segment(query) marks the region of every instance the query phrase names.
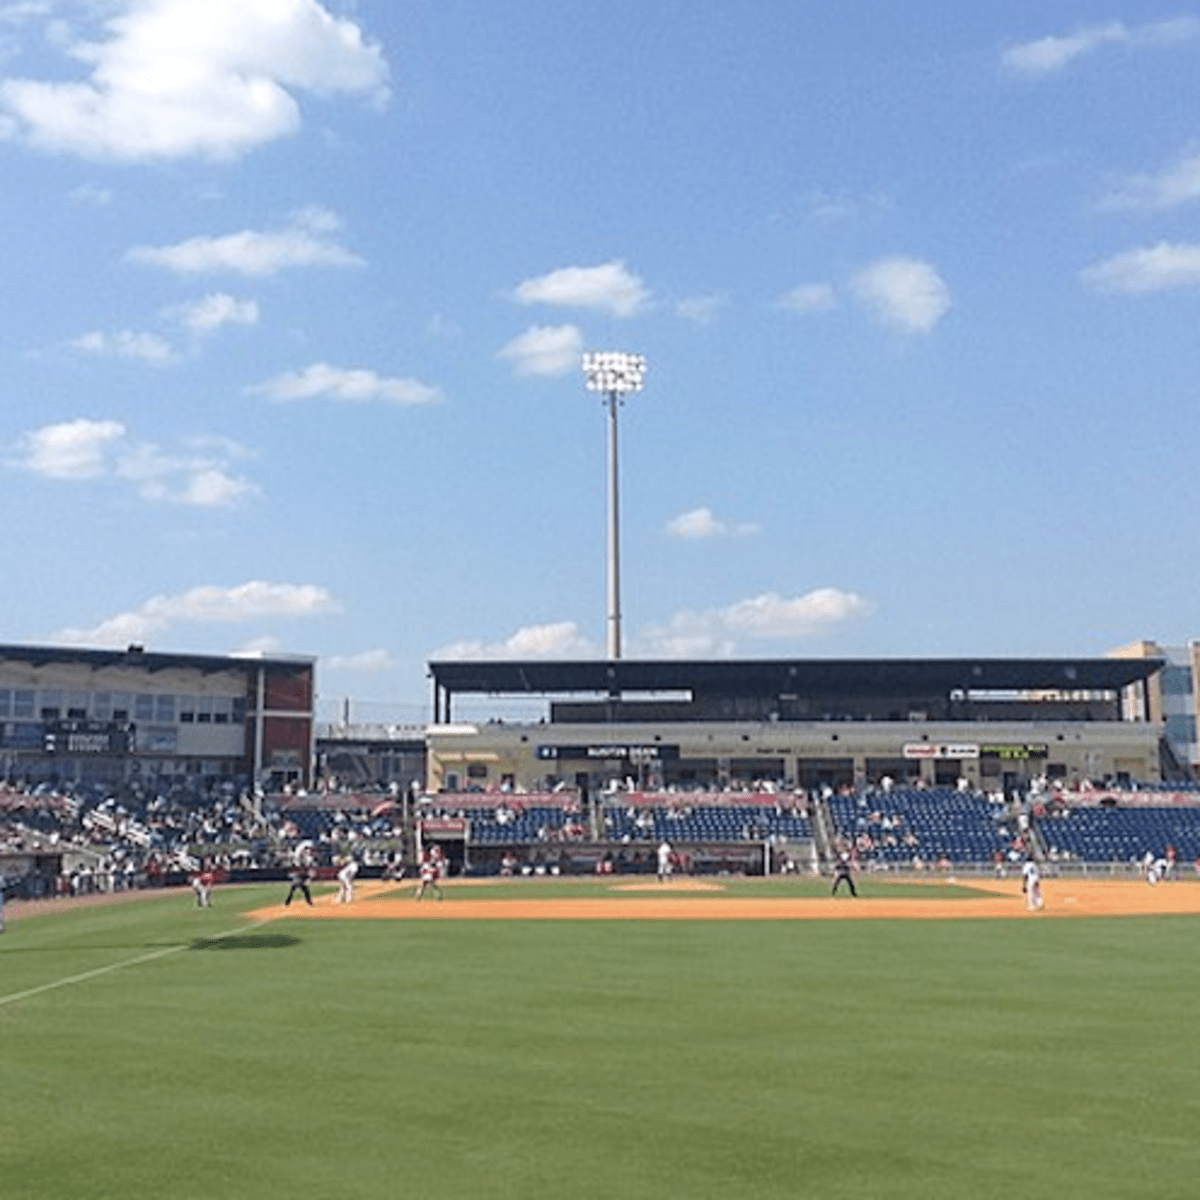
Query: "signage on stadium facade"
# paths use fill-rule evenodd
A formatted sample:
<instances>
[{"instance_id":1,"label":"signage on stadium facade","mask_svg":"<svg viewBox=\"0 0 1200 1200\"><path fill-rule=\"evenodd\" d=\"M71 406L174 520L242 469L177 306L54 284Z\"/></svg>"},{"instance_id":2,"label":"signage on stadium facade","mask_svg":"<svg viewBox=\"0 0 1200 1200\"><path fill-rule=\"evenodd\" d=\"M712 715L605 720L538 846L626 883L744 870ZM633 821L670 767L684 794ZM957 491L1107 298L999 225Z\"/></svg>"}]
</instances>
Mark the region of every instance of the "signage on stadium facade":
<instances>
[{"instance_id":1,"label":"signage on stadium facade","mask_svg":"<svg viewBox=\"0 0 1200 1200\"><path fill-rule=\"evenodd\" d=\"M1048 746L1044 744L985 744L980 747L980 756L986 758L995 758L1007 760L1023 760L1044 758L1048 757Z\"/></svg>"},{"instance_id":2,"label":"signage on stadium facade","mask_svg":"<svg viewBox=\"0 0 1200 1200\"><path fill-rule=\"evenodd\" d=\"M634 762L660 761L679 758L679 745L645 744L601 744L580 746L538 745L537 758L541 760L626 760Z\"/></svg>"},{"instance_id":3,"label":"signage on stadium facade","mask_svg":"<svg viewBox=\"0 0 1200 1200\"><path fill-rule=\"evenodd\" d=\"M79 719L71 719L48 722L44 728L43 747L47 753L80 755L127 754L132 749L133 727L130 723Z\"/></svg>"},{"instance_id":4,"label":"signage on stadium facade","mask_svg":"<svg viewBox=\"0 0 1200 1200\"><path fill-rule=\"evenodd\" d=\"M950 744L916 743L903 746L903 757L908 760L947 759L961 760L966 759L979 759L981 752L980 746L973 744Z\"/></svg>"}]
</instances>

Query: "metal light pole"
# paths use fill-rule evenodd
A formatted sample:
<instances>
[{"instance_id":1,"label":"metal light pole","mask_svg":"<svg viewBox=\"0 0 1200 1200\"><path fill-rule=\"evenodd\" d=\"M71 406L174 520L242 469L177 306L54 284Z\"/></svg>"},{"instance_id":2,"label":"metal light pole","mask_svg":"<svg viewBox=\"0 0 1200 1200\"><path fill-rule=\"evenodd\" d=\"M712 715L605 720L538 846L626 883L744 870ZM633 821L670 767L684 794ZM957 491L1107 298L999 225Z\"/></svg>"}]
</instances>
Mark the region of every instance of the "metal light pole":
<instances>
[{"instance_id":1,"label":"metal light pole","mask_svg":"<svg viewBox=\"0 0 1200 1200\"><path fill-rule=\"evenodd\" d=\"M620 659L622 643L621 632L618 445L618 409L627 394L641 390L645 373L645 360L643 355L614 351L587 353L583 359L583 368L587 377L587 389L602 394L609 412L608 513L608 600L607 631L608 657L613 660Z\"/></svg>"}]
</instances>

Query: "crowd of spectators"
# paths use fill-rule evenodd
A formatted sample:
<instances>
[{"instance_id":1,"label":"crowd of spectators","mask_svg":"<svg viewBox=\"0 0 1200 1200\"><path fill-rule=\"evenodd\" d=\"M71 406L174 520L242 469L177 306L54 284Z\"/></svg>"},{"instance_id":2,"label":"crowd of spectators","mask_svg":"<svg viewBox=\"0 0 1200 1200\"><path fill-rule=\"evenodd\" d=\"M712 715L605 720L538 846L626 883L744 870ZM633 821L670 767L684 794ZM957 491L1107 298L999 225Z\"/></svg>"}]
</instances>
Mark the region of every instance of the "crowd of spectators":
<instances>
[{"instance_id":1,"label":"crowd of spectators","mask_svg":"<svg viewBox=\"0 0 1200 1200\"><path fill-rule=\"evenodd\" d=\"M204 867L225 876L285 871L300 849L319 867L357 847L365 865L383 864L401 843L403 832L397 819L349 809L315 810L289 807L290 797L267 797L253 791L243 779L212 781L126 782L119 785L73 784L26 786L0 781L0 849L9 892L35 898L127 890L177 882Z\"/></svg>"}]
</instances>

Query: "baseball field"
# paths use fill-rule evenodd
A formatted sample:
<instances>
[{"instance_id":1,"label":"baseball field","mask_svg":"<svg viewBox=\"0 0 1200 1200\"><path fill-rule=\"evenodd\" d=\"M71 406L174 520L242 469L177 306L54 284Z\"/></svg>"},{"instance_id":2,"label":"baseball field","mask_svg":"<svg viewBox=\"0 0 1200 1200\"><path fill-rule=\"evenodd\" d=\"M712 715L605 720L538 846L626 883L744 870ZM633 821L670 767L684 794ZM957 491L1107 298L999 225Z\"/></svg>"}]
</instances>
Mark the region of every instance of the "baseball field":
<instances>
[{"instance_id":1,"label":"baseball field","mask_svg":"<svg viewBox=\"0 0 1200 1200\"><path fill-rule=\"evenodd\" d=\"M119 1197L357 1197L777 1198L1193 1197L1200 1177L1200 883L1048 881L1045 911L1029 915L1014 881L910 883L863 878L855 900L815 880L533 880L447 885L445 901L367 884L349 907L318 893L314 907L283 907L281 886L218 889L211 909L196 909L190 892L157 893L118 903L13 908L0 942L0 1196L56 1200Z\"/></svg>"}]
</instances>

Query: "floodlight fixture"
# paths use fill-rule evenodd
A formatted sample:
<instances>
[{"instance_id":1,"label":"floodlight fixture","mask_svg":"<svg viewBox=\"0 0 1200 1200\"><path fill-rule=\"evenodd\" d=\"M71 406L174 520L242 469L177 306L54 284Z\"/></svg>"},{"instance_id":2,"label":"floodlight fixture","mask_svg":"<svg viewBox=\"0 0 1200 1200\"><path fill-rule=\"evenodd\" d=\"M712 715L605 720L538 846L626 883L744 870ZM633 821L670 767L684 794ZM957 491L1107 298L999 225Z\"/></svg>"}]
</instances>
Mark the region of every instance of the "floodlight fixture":
<instances>
[{"instance_id":1,"label":"floodlight fixture","mask_svg":"<svg viewBox=\"0 0 1200 1200\"><path fill-rule=\"evenodd\" d=\"M646 370L645 357L639 354L615 351L603 351L584 354L583 367L587 377L587 388L610 398L615 396L619 402L625 395L642 390Z\"/></svg>"},{"instance_id":2,"label":"floodlight fixture","mask_svg":"<svg viewBox=\"0 0 1200 1200\"><path fill-rule=\"evenodd\" d=\"M608 657L614 661L621 657L620 552L618 444L618 410L626 395L642 390L646 367L644 355L617 351L601 351L584 354L583 361L587 389L602 394L609 412L608 497L608 594L607 637Z\"/></svg>"}]
</instances>

